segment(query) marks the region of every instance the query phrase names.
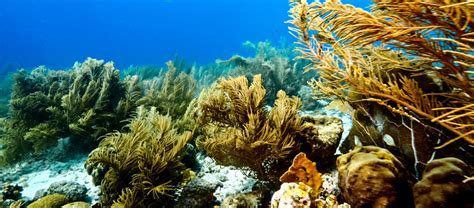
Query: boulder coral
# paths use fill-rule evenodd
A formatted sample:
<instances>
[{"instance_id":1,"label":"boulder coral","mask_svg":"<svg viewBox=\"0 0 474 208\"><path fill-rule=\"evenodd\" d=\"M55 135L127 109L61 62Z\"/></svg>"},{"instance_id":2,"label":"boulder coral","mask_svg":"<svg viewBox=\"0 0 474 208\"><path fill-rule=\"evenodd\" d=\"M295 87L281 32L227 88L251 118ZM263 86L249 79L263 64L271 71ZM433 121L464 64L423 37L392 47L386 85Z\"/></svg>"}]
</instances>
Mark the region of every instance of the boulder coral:
<instances>
[{"instance_id":1,"label":"boulder coral","mask_svg":"<svg viewBox=\"0 0 474 208\"><path fill-rule=\"evenodd\" d=\"M413 199L411 193L411 188L408 176L402 163L393 155L389 151L385 149L373 146L358 146L352 151L337 158L337 167L339 175L339 185L343 199L347 203L356 208L363 207L413 207Z\"/></svg>"},{"instance_id":2,"label":"boulder coral","mask_svg":"<svg viewBox=\"0 0 474 208\"><path fill-rule=\"evenodd\" d=\"M429 163L424 170L422 179L415 184L413 190L416 208L448 208L453 207L460 208L464 207L466 208L474 206L474 181L469 181L463 182L466 175L472 175L473 171L471 167L462 161L456 158L449 157L449 158L436 159Z\"/></svg>"},{"instance_id":3,"label":"boulder coral","mask_svg":"<svg viewBox=\"0 0 474 208\"><path fill-rule=\"evenodd\" d=\"M71 200L64 195L58 194L50 194L52 195L48 195L41 198L28 205L27 208L59 208L64 205L69 203L70 201Z\"/></svg>"},{"instance_id":4,"label":"boulder coral","mask_svg":"<svg viewBox=\"0 0 474 208\"><path fill-rule=\"evenodd\" d=\"M295 207L300 208L310 208L312 203L310 202L312 201L311 196L311 192L313 191L311 187L302 183L283 183L280 188L273 196L271 202L271 208L291 208Z\"/></svg>"}]
</instances>

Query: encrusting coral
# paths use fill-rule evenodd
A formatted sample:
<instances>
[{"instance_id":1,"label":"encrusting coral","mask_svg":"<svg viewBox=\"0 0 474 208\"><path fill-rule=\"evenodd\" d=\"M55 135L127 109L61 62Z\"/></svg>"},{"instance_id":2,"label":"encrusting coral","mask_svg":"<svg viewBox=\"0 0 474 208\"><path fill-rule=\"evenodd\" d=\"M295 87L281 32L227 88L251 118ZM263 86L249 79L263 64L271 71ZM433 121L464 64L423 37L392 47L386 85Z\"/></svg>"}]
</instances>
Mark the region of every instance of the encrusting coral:
<instances>
[{"instance_id":1,"label":"encrusting coral","mask_svg":"<svg viewBox=\"0 0 474 208\"><path fill-rule=\"evenodd\" d=\"M300 183L283 183L280 188L273 196L271 202L271 208L290 208L294 207L303 208L310 208L312 204L311 201L312 201L311 196L312 191L313 191L311 187L303 183L299 182Z\"/></svg>"},{"instance_id":2,"label":"encrusting coral","mask_svg":"<svg viewBox=\"0 0 474 208\"><path fill-rule=\"evenodd\" d=\"M178 133L173 126L172 119L168 116L160 115L156 108L152 107L149 110L141 105L137 111L135 116L126 127L129 129L125 132L117 132L108 134L102 141L97 149L90 154L86 164L90 166L103 165L108 169L101 184L100 203L105 206L134 207L142 207L165 206L173 197L173 191L181 184L189 179L190 174L186 173L190 171L180 161L180 153L187 143L191 138L191 132Z\"/></svg>"},{"instance_id":3,"label":"encrusting coral","mask_svg":"<svg viewBox=\"0 0 474 208\"><path fill-rule=\"evenodd\" d=\"M339 185L343 199L353 207L413 207L413 199L411 193L410 178L402 163L393 155L387 150L379 147L371 146L358 146L352 151L337 158L337 167L339 175Z\"/></svg>"},{"instance_id":4,"label":"encrusting coral","mask_svg":"<svg viewBox=\"0 0 474 208\"><path fill-rule=\"evenodd\" d=\"M459 208L464 207L474 207L474 184L472 181L468 182L463 181L465 176L474 174L472 168L462 161L456 158L449 157L449 158L436 159L429 163L424 170L422 179L414 185L413 190L415 202L415 206L418 208L439 207L455 207Z\"/></svg>"},{"instance_id":5,"label":"encrusting coral","mask_svg":"<svg viewBox=\"0 0 474 208\"><path fill-rule=\"evenodd\" d=\"M474 65L473 46L474 41L472 12L474 8L474 4L468 1L406 1L376 0L370 12L333 0L309 3L305 0L292 1L290 12L292 26L290 29L298 40L296 51L300 53L299 58L313 62L305 68L309 71L316 70L320 77L309 82L316 96L320 98L334 97L349 102L355 110L365 110L363 125L356 134L361 137L366 136L365 132L376 130L382 133L369 144L382 146L385 133L391 136L403 155L416 165L427 162L438 153L472 158L469 152L474 141L474 78L472 69ZM417 155L419 149L430 154ZM382 115L382 119L376 119L377 114ZM379 121L390 121L384 124ZM442 149L447 146L453 149Z\"/></svg>"}]
</instances>

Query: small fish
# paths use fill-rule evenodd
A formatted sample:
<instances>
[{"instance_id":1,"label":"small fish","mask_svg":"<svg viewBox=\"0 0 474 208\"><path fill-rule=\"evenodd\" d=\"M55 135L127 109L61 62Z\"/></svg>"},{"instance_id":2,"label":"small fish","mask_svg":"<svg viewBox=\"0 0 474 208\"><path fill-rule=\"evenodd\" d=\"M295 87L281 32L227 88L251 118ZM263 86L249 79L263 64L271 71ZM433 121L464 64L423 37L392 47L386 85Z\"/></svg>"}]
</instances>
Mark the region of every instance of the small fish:
<instances>
[{"instance_id":1,"label":"small fish","mask_svg":"<svg viewBox=\"0 0 474 208\"><path fill-rule=\"evenodd\" d=\"M391 135L385 134L383 137L383 141L388 145L392 146L396 146L395 142L394 141L393 137L389 136Z\"/></svg>"}]
</instances>

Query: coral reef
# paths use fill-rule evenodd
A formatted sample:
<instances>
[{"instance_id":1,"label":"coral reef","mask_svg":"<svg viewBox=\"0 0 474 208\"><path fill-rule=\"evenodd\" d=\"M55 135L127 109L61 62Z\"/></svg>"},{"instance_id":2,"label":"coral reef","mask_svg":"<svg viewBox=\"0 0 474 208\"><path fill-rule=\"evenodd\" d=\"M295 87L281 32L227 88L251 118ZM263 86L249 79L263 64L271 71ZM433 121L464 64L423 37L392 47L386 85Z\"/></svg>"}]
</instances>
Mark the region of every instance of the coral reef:
<instances>
[{"instance_id":1,"label":"coral reef","mask_svg":"<svg viewBox=\"0 0 474 208\"><path fill-rule=\"evenodd\" d=\"M284 172L283 167L291 165L289 159L301 151L307 151L309 158L314 158L326 160L325 156L332 157L336 149L342 131L340 120L336 119L309 117L297 115L301 105L300 100L296 97L288 97L284 91L279 91L273 107L267 111L264 107L266 91L262 84L261 75L256 75L251 85L248 84L248 80L243 76L230 79L223 78L209 90L202 92L198 100L198 110L195 114L197 122L201 126L203 135L199 136L196 143L220 164L241 167L247 167L256 172L259 178L266 180L275 179ZM321 126L334 123L329 126L337 128L332 131L327 131Z\"/></svg>"},{"instance_id":2,"label":"coral reef","mask_svg":"<svg viewBox=\"0 0 474 208\"><path fill-rule=\"evenodd\" d=\"M413 192L415 201L415 206L418 208L433 207L474 207L474 199L471 197L474 196L474 184L472 181L468 182L463 182L465 175L474 175L472 168L462 161L456 158L448 158L436 159L429 163L424 170L422 179L415 184L413 188Z\"/></svg>"},{"instance_id":3,"label":"coral reef","mask_svg":"<svg viewBox=\"0 0 474 208\"><path fill-rule=\"evenodd\" d=\"M217 203L216 198L213 194L217 189L219 185L218 183L213 183L200 178L197 178L190 181L183 189L178 197L176 202L173 207L179 208L182 207L211 207Z\"/></svg>"},{"instance_id":4,"label":"coral reef","mask_svg":"<svg viewBox=\"0 0 474 208\"><path fill-rule=\"evenodd\" d=\"M256 207L262 207L263 205L261 201L261 197L259 193L257 192L251 192L249 193L244 193L233 196L226 197L221 204L220 207L225 208L237 208Z\"/></svg>"},{"instance_id":5,"label":"coral reef","mask_svg":"<svg viewBox=\"0 0 474 208\"><path fill-rule=\"evenodd\" d=\"M263 109L266 90L262 86L262 78L258 75L253 78L253 82L249 87L247 79L243 76L228 80L223 78L212 89L201 94L199 101L200 114L199 121L204 124L204 135L197 142L198 146L204 148L219 164L232 165L239 167L249 167L257 172L260 178L270 176L271 164L288 156L295 147L294 135L299 129L301 125L301 119L297 116L297 111L300 105L299 101L296 97L290 98L282 91L278 92L278 97L272 110L268 113Z\"/></svg>"},{"instance_id":6,"label":"coral reef","mask_svg":"<svg viewBox=\"0 0 474 208\"><path fill-rule=\"evenodd\" d=\"M307 158L305 153L300 153L296 155L290 168L280 177L280 181L286 183L292 182L299 183L303 183L311 188L312 190L311 194L313 199L317 198L319 194L319 189L322 184L321 173L318 172L316 168L316 164Z\"/></svg>"},{"instance_id":7,"label":"coral reef","mask_svg":"<svg viewBox=\"0 0 474 208\"><path fill-rule=\"evenodd\" d=\"M339 174L339 185L344 201L354 207L413 207L413 199L411 193L410 179L403 165L388 150L373 146L358 146L352 151L337 158L337 167Z\"/></svg>"},{"instance_id":8,"label":"coral reef","mask_svg":"<svg viewBox=\"0 0 474 208\"><path fill-rule=\"evenodd\" d=\"M98 148L91 153L87 162L93 165L99 163L104 164L108 169L101 184L101 193L100 201L103 206L145 207L156 206L165 206L174 197L172 192L177 187L189 179L189 171L180 161L179 154L191 137L191 132L178 133L173 127L172 119L168 116L160 115L154 106L150 109L140 106L137 110L136 115L127 126L128 132L116 132L107 135L100 144Z\"/></svg>"},{"instance_id":9,"label":"coral reef","mask_svg":"<svg viewBox=\"0 0 474 208\"><path fill-rule=\"evenodd\" d=\"M11 97L11 93L13 82L13 73L11 72L4 75L0 75L0 117L7 117L8 113L9 105L9 98Z\"/></svg>"},{"instance_id":10,"label":"coral reef","mask_svg":"<svg viewBox=\"0 0 474 208\"><path fill-rule=\"evenodd\" d=\"M184 73L178 73L172 62L168 62L168 71L161 70L157 77L150 80L141 80L136 76L130 76L120 79L119 71L114 67L112 62L106 63L102 60L88 59L82 63L76 63L70 71L52 71L40 66L29 74L24 71L20 71L15 75L10 110L11 117L2 122L2 137L1 142L4 146L1 158L2 163L14 164L33 152L41 155L45 150L56 145L60 139L67 138L70 144L69 152L80 151L87 151L96 147L103 135L122 128L124 124L123 120L129 119L138 105L153 106L163 113L167 113L174 118L182 117L194 96L194 80L188 75Z\"/></svg>"},{"instance_id":11,"label":"coral reef","mask_svg":"<svg viewBox=\"0 0 474 208\"><path fill-rule=\"evenodd\" d=\"M334 162L335 157L334 154L335 153L344 130L342 121L339 117L321 115L305 114L307 113L300 115L303 122L300 134L305 139L301 141L301 146L300 151L305 152L311 161L318 161L319 167L330 167Z\"/></svg>"},{"instance_id":12,"label":"coral reef","mask_svg":"<svg viewBox=\"0 0 474 208\"><path fill-rule=\"evenodd\" d=\"M318 71L320 77L309 82L317 98L336 98L346 101L360 114L357 120L362 124L354 123L356 128L351 137L357 136L368 145L386 146L383 139L386 134L392 137L396 147L406 160L414 164L414 170L420 169L419 164L427 163L432 157L453 155L472 161L472 144L474 144L474 118L471 113L474 109L474 79L472 68L474 62L473 51L472 18L470 14L474 7L472 3L453 1L383 1L377 0L369 12L335 0L310 3L303 1L292 1L290 12L290 29L300 44L296 49L301 58L312 62L306 69Z\"/></svg>"},{"instance_id":13,"label":"coral reef","mask_svg":"<svg viewBox=\"0 0 474 208\"><path fill-rule=\"evenodd\" d=\"M267 103L272 104L276 97L277 92L281 90L285 91L288 95L293 96L297 95L298 90L307 82L312 75L308 74L302 75L304 69L305 61L292 59L291 51L286 47L278 48L272 46L270 42L266 41L255 44L247 41L244 45L256 50L255 57L247 58L237 55L234 56L227 60L219 60L215 62L220 65L226 65L231 68L227 74L232 77L241 76L246 76L247 79L251 79L255 75L260 74L267 79L262 83L268 94L266 101Z\"/></svg>"}]
</instances>

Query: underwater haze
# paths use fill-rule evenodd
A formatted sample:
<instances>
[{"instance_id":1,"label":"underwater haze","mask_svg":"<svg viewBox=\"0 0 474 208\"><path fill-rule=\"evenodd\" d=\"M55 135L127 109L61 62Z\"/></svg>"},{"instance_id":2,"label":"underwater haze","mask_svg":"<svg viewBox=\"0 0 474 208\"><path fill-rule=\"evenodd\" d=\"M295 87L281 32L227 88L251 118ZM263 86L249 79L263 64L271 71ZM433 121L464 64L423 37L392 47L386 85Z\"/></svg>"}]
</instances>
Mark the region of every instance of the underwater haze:
<instances>
[{"instance_id":1,"label":"underwater haze","mask_svg":"<svg viewBox=\"0 0 474 208\"><path fill-rule=\"evenodd\" d=\"M0 71L11 71L20 67L31 68L42 64L53 69L61 69L69 67L76 61L82 61L89 57L115 61L115 67L122 68L131 65L155 64L160 65L178 55L190 62L205 64L212 62L218 58L224 59L236 54L248 55L248 51L240 46L246 41L256 42L266 40L278 43L282 38L293 42L294 38L289 35L286 22L288 18L288 1L284 0L203 0L199 1L187 0L142 0L136 1L114 0L1 0L0 5ZM349 3L365 8L370 4L370 0L347 0L343 3Z\"/></svg>"}]
</instances>

